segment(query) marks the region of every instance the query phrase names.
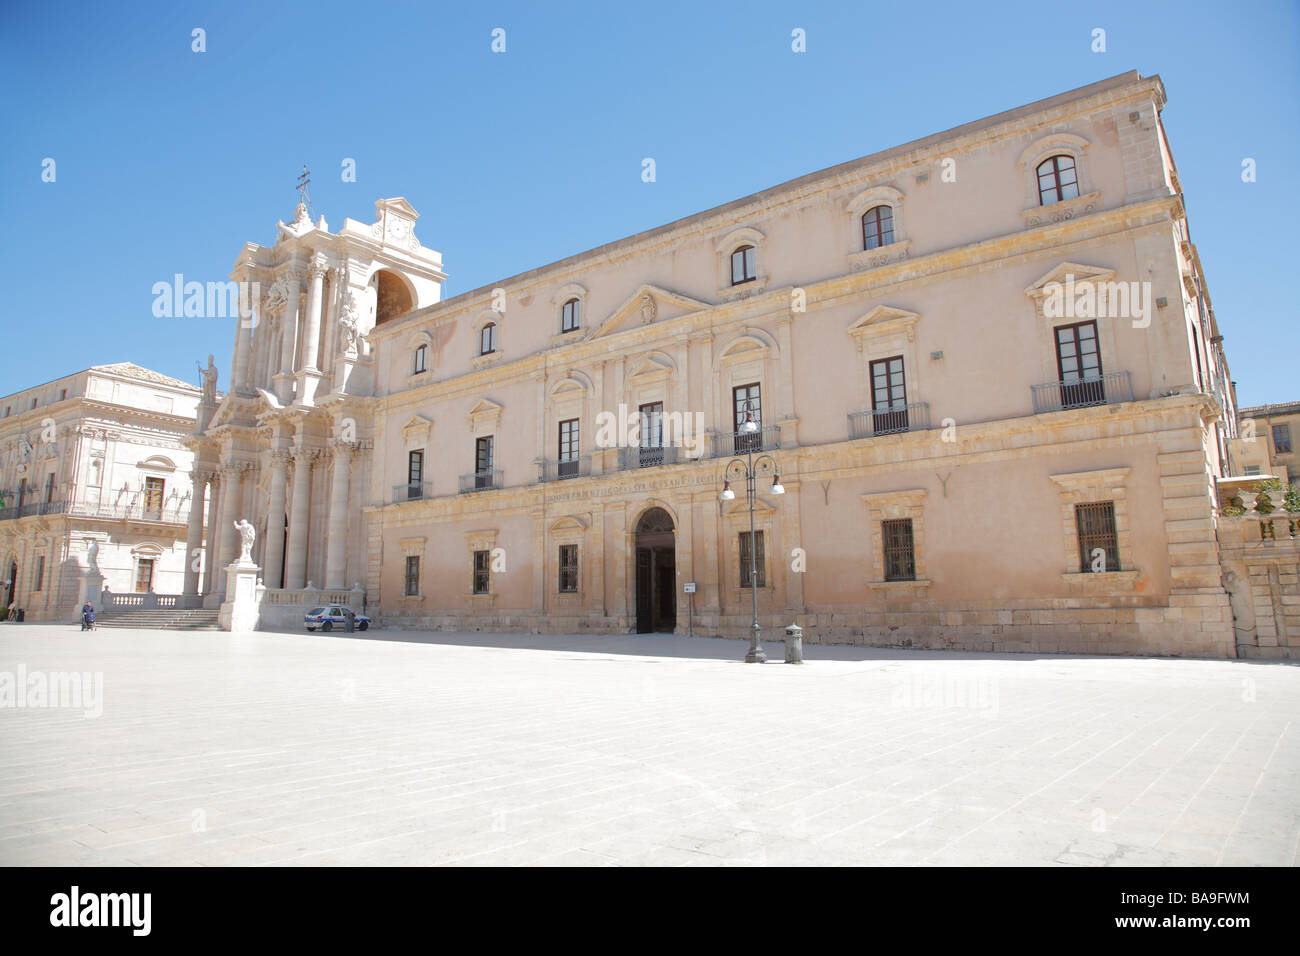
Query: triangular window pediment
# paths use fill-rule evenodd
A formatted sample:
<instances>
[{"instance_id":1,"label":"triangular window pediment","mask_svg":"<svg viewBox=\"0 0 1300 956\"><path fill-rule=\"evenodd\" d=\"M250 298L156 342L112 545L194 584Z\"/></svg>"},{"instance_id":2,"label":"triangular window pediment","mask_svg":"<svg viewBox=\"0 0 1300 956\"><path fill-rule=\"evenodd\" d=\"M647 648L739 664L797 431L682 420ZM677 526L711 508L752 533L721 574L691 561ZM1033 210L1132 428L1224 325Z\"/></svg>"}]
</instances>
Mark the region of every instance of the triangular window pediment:
<instances>
[{"instance_id":1,"label":"triangular window pediment","mask_svg":"<svg viewBox=\"0 0 1300 956\"><path fill-rule=\"evenodd\" d=\"M614 310L594 332L593 337L609 335L693 313L710 308L710 304L654 285L643 284Z\"/></svg>"}]
</instances>

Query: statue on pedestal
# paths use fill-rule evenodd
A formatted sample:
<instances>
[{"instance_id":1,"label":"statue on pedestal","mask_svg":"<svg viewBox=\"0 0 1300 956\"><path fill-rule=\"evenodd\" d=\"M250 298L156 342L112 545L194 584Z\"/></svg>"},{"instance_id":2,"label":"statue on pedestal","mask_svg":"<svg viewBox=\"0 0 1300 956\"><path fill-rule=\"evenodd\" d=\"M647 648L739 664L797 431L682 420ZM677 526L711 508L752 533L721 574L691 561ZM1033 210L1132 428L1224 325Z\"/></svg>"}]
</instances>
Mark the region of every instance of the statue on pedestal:
<instances>
[{"instance_id":1,"label":"statue on pedestal","mask_svg":"<svg viewBox=\"0 0 1300 956\"><path fill-rule=\"evenodd\" d=\"M251 551L256 536L256 532L252 524L245 519L240 520L233 523L240 535L241 551L237 562L242 564L251 563Z\"/></svg>"},{"instance_id":2,"label":"statue on pedestal","mask_svg":"<svg viewBox=\"0 0 1300 956\"><path fill-rule=\"evenodd\" d=\"M216 406L216 391L218 371L214 364L213 355L208 354L208 365L206 369L196 362L196 366L199 370L202 377L202 390L201 405Z\"/></svg>"}]
</instances>

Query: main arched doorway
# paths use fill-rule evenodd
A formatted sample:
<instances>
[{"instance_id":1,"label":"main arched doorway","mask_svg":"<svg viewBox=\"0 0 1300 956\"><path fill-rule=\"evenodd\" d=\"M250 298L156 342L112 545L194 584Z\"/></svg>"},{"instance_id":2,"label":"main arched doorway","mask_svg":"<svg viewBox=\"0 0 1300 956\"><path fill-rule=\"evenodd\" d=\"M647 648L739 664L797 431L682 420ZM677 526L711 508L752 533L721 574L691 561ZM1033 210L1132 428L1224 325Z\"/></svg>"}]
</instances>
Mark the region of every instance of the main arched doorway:
<instances>
[{"instance_id":1,"label":"main arched doorway","mask_svg":"<svg viewBox=\"0 0 1300 956\"><path fill-rule=\"evenodd\" d=\"M634 546L635 564L636 626L637 633L673 632L675 628L675 590L676 586L674 525L671 515L661 507L652 507L643 514L636 525Z\"/></svg>"}]
</instances>

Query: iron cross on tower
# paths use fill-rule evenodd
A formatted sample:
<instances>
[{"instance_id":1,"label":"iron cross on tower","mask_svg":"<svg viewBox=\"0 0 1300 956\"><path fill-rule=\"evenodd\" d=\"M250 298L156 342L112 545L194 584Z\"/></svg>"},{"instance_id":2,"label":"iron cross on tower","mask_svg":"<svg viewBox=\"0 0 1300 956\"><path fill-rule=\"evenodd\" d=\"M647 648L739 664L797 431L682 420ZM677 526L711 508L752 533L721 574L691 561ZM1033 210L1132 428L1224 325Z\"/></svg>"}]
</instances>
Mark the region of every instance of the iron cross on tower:
<instances>
[{"instance_id":1,"label":"iron cross on tower","mask_svg":"<svg viewBox=\"0 0 1300 956\"><path fill-rule=\"evenodd\" d=\"M300 194L300 204L304 204L310 213L311 211L310 178L310 173L305 163L302 172L299 177L297 187Z\"/></svg>"}]
</instances>

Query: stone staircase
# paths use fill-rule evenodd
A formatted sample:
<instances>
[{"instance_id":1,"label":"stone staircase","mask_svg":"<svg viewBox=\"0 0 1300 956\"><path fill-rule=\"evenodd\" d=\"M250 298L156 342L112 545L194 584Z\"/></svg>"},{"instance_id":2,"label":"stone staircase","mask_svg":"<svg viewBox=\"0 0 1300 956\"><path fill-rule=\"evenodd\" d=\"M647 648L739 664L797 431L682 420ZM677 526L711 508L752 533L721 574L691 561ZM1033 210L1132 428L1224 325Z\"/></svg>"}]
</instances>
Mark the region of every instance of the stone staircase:
<instances>
[{"instance_id":1,"label":"stone staircase","mask_svg":"<svg viewBox=\"0 0 1300 956\"><path fill-rule=\"evenodd\" d=\"M103 628L130 628L197 631L220 631L217 609L130 609L114 608L96 612L96 626Z\"/></svg>"}]
</instances>

